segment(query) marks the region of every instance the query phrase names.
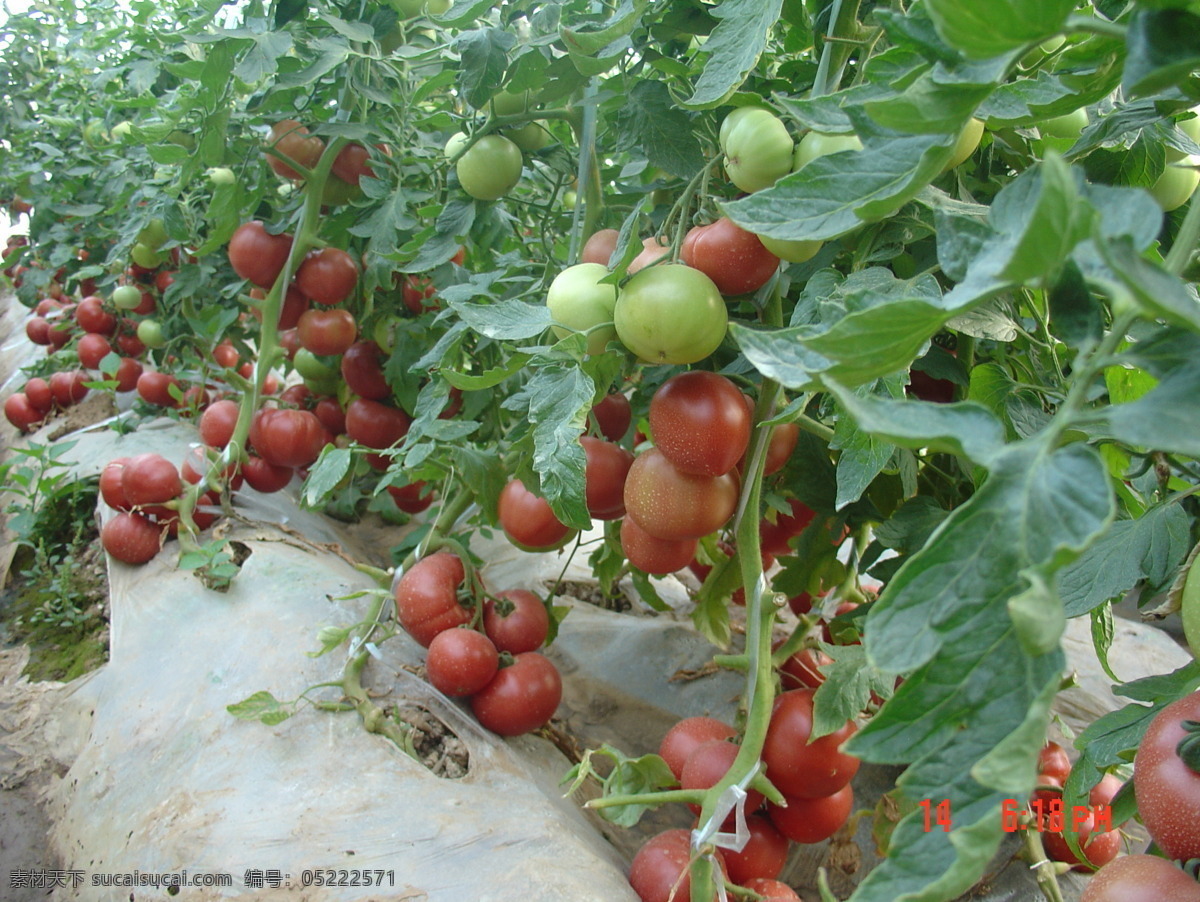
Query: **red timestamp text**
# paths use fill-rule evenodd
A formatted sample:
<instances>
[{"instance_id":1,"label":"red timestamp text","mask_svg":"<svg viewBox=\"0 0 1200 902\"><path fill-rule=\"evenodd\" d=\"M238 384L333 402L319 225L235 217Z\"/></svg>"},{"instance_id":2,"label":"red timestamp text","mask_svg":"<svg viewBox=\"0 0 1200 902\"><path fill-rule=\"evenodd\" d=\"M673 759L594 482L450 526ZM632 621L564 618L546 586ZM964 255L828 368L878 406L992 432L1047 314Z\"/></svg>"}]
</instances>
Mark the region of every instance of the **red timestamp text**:
<instances>
[{"instance_id":1,"label":"red timestamp text","mask_svg":"<svg viewBox=\"0 0 1200 902\"><path fill-rule=\"evenodd\" d=\"M1086 826L1093 832L1112 830L1111 806L1107 805L1085 806L1066 806L1061 798L1044 799L1034 798L1027 802L1011 799L1003 800L1001 811L1001 825L1004 832L1012 833L1028 830L1059 833L1066 831L1077 832ZM926 799L918 802L923 814L923 822L925 833L940 828L947 833L954 827L950 799L937 801Z\"/></svg>"}]
</instances>

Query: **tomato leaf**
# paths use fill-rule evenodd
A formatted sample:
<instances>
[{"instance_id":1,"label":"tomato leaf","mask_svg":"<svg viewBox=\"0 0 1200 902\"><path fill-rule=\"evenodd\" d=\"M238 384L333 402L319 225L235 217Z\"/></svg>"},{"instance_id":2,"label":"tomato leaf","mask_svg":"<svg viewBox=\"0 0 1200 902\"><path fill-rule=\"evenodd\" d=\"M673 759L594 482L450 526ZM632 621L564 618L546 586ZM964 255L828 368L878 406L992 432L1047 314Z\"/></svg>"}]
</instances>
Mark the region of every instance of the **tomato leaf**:
<instances>
[{"instance_id":1,"label":"tomato leaf","mask_svg":"<svg viewBox=\"0 0 1200 902\"><path fill-rule=\"evenodd\" d=\"M656 81L640 81L633 86L616 120L617 140L627 145L643 148L650 164L682 178L690 178L703 168L705 160L693 128L692 116L676 107L666 86Z\"/></svg>"},{"instance_id":2,"label":"tomato leaf","mask_svg":"<svg viewBox=\"0 0 1200 902\"><path fill-rule=\"evenodd\" d=\"M1200 456L1200 425L1189 412L1200 387L1200 364L1194 363L1168 375L1155 387L1139 399L1125 404L1117 404L1082 415L1078 420L1095 435L1113 438L1136 448L1145 448L1150 441L1149 449L1186 454L1193 457Z\"/></svg>"},{"instance_id":3,"label":"tomato leaf","mask_svg":"<svg viewBox=\"0 0 1200 902\"><path fill-rule=\"evenodd\" d=\"M278 724L289 718L294 712L289 710L267 690L260 690L240 702L231 704L226 707L227 712L240 719L247 720L257 720L268 725Z\"/></svg>"},{"instance_id":4,"label":"tomato leaf","mask_svg":"<svg viewBox=\"0 0 1200 902\"><path fill-rule=\"evenodd\" d=\"M620 38L628 36L637 25L644 11L649 4L648 0L633 0L628 5L622 4L607 23L596 29L583 30L563 26L560 31L560 35L569 52L575 52L587 56L594 56Z\"/></svg>"},{"instance_id":5,"label":"tomato leaf","mask_svg":"<svg viewBox=\"0 0 1200 902\"><path fill-rule=\"evenodd\" d=\"M886 700L893 692L894 677L882 674L868 663L865 650L861 645L832 645L821 642L820 650L833 659L833 663L819 667L826 679L816 691L814 698L814 714L811 740L836 732L849 720L856 718L870 702L873 692Z\"/></svg>"},{"instance_id":6,"label":"tomato leaf","mask_svg":"<svg viewBox=\"0 0 1200 902\"><path fill-rule=\"evenodd\" d=\"M489 338L504 340L520 340L538 336L551 326L551 315L545 305L536 305L513 299L503 300L493 304L483 304L459 300L448 292L443 292L443 297L468 326L475 331Z\"/></svg>"},{"instance_id":7,"label":"tomato leaf","mask_svg":"<svg viewBox=\"0 0 1200 902\"><path fill-rule=\"evenodd\" d=\"M974 58L996 57L1051 37L1059 32L1076 5L1074 0L995 0L986 4L964 3L957 0L927 0L925 7L939 35L951 46Z\"/></svg>"},{"instance_id":8,"label":"tomato leaf","mask_svg":"<svg viewBox=\"0 0 1200 902\"><path fill-rule=\"evenodd\" d=\"M1147 95L1172 87L1185 80L1200 66L1200 16L1186 9L1140 9L1134 13L1129 23L1126 38L1128 53L1121 82L1126 94L1131 97Z\"/></svg>"},{"instance_id":9,"label":"tomato leaf","mask_svg":"<svg viewBox=\"0 0 1200 902\"><path fill-rule=\"evenodd\" d=\"M783 0L724 0L712 10L712 15L720 21L702 48L709 55L691 97L681 102L683 106L693 109L708 109L721 105L743 84L765 49L767 40L780 17Z\"/></svg>"},{"instance_id":10,"label":"tomato leaf","mask_svg":"<svg viewBox=\"0 0 1200 902\"><path fill-rule=\"evenodd\" d=\"M465 101L476 109L482 109L497 91L508 63L508 52L516 45L516 37L509 32L496 28L486 28L462 32L452 41L452 48L460 54L461 66L458 78L459 87Z\"/></svg>"},{"instance_id":11,"label":"tomato leaf","mask_svg":"<svg viewBox=\"0 0 1200 902\"><path fill-rule=\"evenodd\" d=\"M1178 504L1168 503L1154 506L1138 519L1116 521L1104 535L1059 573L1059 589L1068 617L1080 616L1125 593L1146 579L1155 587L1167 579L1190 550L1190 519Z\"/></svg>"},{"instance_id":12,"label":"tomato leaf","mask_svg":"<svg viewBox=\"0 0 1200 902\"><path fill-rule=\"evenodd\" d=\"M350 450L326 446L316 463L311 467L302 487L302 499L307 506L314 509L319 508L344 480L350 470L354 455Z\"/></svg>"}]
</instances>

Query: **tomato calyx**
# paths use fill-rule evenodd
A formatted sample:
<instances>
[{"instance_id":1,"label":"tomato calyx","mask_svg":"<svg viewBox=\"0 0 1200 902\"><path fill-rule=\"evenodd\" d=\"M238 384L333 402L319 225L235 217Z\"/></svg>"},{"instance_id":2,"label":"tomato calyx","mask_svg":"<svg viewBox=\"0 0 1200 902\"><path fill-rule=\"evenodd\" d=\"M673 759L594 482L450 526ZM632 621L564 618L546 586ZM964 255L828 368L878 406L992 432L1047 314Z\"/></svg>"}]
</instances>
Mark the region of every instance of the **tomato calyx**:
<instances>
[{"instance_id":1,"label":"tomato calyx","mask_svg":"<svg viewBox=\"0 0 1200 902\"><path fill-rule=\"evenodd\" d=\"M1186 720L1179 724L1185 735L1179 742L1176 748L1176 752L1181 761L1194 773L1200 776L1200 722L1192 720Z\"/></svg>"}]
</instances>

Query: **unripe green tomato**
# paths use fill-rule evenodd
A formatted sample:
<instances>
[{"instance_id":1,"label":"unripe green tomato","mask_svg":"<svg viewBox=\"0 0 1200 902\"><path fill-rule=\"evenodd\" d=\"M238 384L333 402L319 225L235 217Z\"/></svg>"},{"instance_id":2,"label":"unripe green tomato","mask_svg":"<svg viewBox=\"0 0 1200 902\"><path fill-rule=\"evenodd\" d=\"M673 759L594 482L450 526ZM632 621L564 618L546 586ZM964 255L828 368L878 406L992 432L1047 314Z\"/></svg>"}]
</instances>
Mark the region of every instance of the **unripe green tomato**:
<instances>
[{"instance_id":1,"label":"unripe green tomato","mask_svg":"<svg viewBox=\"0 0 1200 902\"><path fill-rule=\"evenodd\" d=\"M110 131L111 138L116 142L120 142L132 133L132 125L128 120L124 120L115 124Z\"/></svg>"},{"instance_id":2,"label":"unripe green tomato","mask_svg":"<svg viewBox=\"0 0 1200 902\"><path fill-rule=\"evenodd\" d=\"M952 155L943 168L942 172L946 172L958 166L971 156L979 145L984 129L984 123L979 119L972 117L960 133L952 151Z\"/></svg>"},{"instance_id":3,"label":"unripe green tomato","mask_svg":"<svg viewBox=\"0 0 1200 902\"><path fill-rule=\"evenodd\" d=\"M503 116L514 115L525 112L532 107L529 91L515 92L504 90L494 95L491 101L496 116Z\"/></svg>"},{"instance_id":4,"label":"unripe green tomato","mask_svg":"<svg viewBox=\"0 0 1200 902\"><path fill-rule=\"evenodd\" d=\"M1193 563L1185 580L1181 601L1181 617L1186 639L1194 657L1200 660L1200 568Z\"/></svg>"},{"instance_id":5,"label":"unripe green tomato","mask_svg":"<svg viewBox=\"0 0 1200 902\"><path fill-rule=\"evenodd\" d=\"M577 204L577 193L573 190L566 190L562 196L562 204L564 209L569 211L574 210Z\"/></svg>"},{"instance_id":6,"label":"unripe green tomato","mask_svg":"<svg viewBox=\"0 0 1200 902\"><path fill-rule=\"evenodd\" d=\"M615 328L620 341L642 360L652 364L688 364L700 361L712 354L722 342L727 329L728 315L725 303L716 285L704 273L683 264L662 264L639 270L619 292L614 313Z\"/></svg>"},{"instance_id":7,"label":"unripe green tomato","mask_svg":"<svg viewBox=\"0 0 1200 902\"><path fill-rule=\"evenodd\" d=\"M468 142L469 138L464 132L457 132L448 139L444 147L444 154L447 159L453 159Z\"/></svg>"},{"instance_id":8,"label":"unripe green tomato","mask_svg":"<svg viewBox=\"0 0 1200 902\"><path fill-rule=\"evenodd\" d=\"M727 175L736 187L749 193L769 187L781 177L791 171L794 144L784 122L768 110L756 108L742 108L731 113L727 120L737 117L725 132L723 145L726 157L725 166Z\"/></svg>"},{"instance_id":9,"label":"unripe green tomato","mask_svg":"<svg viewBox=\"0 0 1200 902\"><path fill-rule=\"evenodd\" d=\"M341 387L342 381L340 375L326 379L314 378L305 378L303 382L314 394L319 396L328 395L336 395Z\"/></svg>"},{"instance_id":10,"label":"unripe green tomato","mask_svg":"<svg viewBox=\"0 0 1200 902\"><path fill-rule=\"evenodd\" d=\"M141 304L142 292L136 287L132 285L122 285L113 290L112 297L112 302L118 309L129 310L135 309Z\"/></svg>"},{"instance_id":11,"label":"unripe green tomato","mask_svg":"<svg viewBox=\"0 0 1200 902\"><path fill-rule=\"evenodd\" d=\"M466 193L479 200L492 201L505 196L519 181L522 173L523 161L521 150L510 140L500 135L490 134L480 139L457 160L456 169L461 186Z\"/></svg>"},{"instance_id":12,"label":"unripe green tomato","mask_svg":"<svg viewBox=\"0 0 1200 902\"><path fill-rule=\"evenodd\" d=\"M166 343L160 323L155 320L149 319L145 319L138 324L137 331L137 338L148 348L155 349L164 347Z\"/></svg>"},{"instance_id":13,"label":"unripe green tomato","mask_svg":"<svg viewBox=\"0 0 1200 902\"><path fill-rule=\"evenodd\" d=\"M1167 165L1161 175L1148 190L1164 212L1169 212L1178 208L1190 199L1200 181L1200 173L1196 169L1185 166Z\"/></svg>"},{"instance_id":14,"label":"unripe green tomato","mask_svg":"<svg viewBox=\"0 0 1200 902\"><path fill-rule=\"evenodd\" d=\"M796 263L806 262L812 258L818 253L824 242L819 240L786 240L759 235L759 239L768 250L784 261Z\"/></svg>"},{"instance_id":15,"label":"unripe green tomato","mask_svg":"<svg viewBox=\"0 0 1200 902\"><path fill-rule=\"evenodd\" d=\"M331 172L328 176L322 188L322 205L329 207L341 206L363 197L363 192L359 184L350 184Z\"/></svg>"},{"instance_id":16,"label":"unripe green tomato","mask_svg":"<svg viewBox=\"0 0 1200 902\"><path fill-rule=\"evenodd\" d=\"M545 147L553 141L553 136L541 122L530 122L522 126L505 129L503 133L507 137L523 151L530 152L535 152Z\"/></svg>"},{"instance_id":17,"label":"unripe green tomato","mask_svg":"<svg viewBox=\"0 0 1200 902\"><path fill-rule=\"evenodd\" d=\"M551 283L547 296L547 306L556 323L551 327L560 340L575 332L584 332L613 321L615 307L617 300L617 287L613 284L600 281L611 274L605 265L597 263L581 263L562 270ZM603 353L606 344L616 336L615 327L609 326L589 332L586 353L593 355Z\"/></svg>"},{"instance_id":18,"label":"unripe green tomato","mask_svg":"<svg viewBox=\"0 0 1200 902\"><path fill-rule=\"evenodd\" d=\"M856 135L834 135L810 131L796 145L793 161L793 171L798 170L814 159L830 154L845 151L855 151L863 149L861 141Z\"/></svg>"},{"instance_id":19,"label":"unripe green tomato","mask_svg":"<svg viewBox=\"0 0 1200 902\"><path fill-rule=\"evenodd\" d=\"M316 380L320 381L334 379L340 375L340 367L327 365L305 347L297 349L293 358L293 364L298 373L306 380Z\"/></svg>"},{"instance_id":20,"label":"unripe green tomato","mask_svg":"<svg viewBox=\"0 0 1200 902\"><path fill-rule=\"evenodd\" d=\"M390 355L394 347L396 332L399 320L395 317L387 316L378 320L373 327L372 336L376 344L382 349L384 353Z\"/></svg>"},{"instance_id":21,"label":"unripe green tomato","mask_svg":"<svg viewBox=\"0 0 1200 902\"><path fill-rule=\"evenodd\" d=\"M214 186L226 186L236 184L236 176L232 169L225 167L212 167L207 170L207 175Z\"/></svg>"},{"instance_id":22,"label":"unripe green tomato","mask_svg":"<svg viewBox=\"0 0 1200 902\"><path fill-rule=\"evenodd\" d=\"M1044 137L1063 139L1069 139L1073 143L1088 124L1089 120L1086 108L1080 108L1070 113L1048 119L1038 125L1039 133Z\"/></svg>"},{"instance_id":23,"label":"unripe green tomato","mask_svg":"<svg viewBox=\"0 0 1200 902\"><path fill-rule=\"evenodd\" d=\"M153 269L161 265L164 261L163 255L157 250L139 242L133 245L131 249L130 256L134 263L146 269Z\"/></svg>"},{"instance_id":24,"label":"unripe green tomato","mask_svg":"<svg viewBox=\"0 0 1200 902\"><path fill-rule=\"evenodd\" d=\"M162 218L153 218L140 230L135 239L136 243L141 244L152 250L158 250L168 241L168 236Z\"/></svg>"}]
</instances>

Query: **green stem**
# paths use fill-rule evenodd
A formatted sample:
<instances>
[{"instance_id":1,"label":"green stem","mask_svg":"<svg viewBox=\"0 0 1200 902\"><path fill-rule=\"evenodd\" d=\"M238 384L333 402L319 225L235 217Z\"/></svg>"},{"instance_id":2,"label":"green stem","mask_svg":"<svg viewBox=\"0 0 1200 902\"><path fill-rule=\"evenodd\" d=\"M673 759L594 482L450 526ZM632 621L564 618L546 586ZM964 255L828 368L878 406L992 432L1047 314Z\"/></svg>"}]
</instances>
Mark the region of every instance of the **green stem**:
<instances>
[{"instance_id":1,"label":"green stem","mask_svg":"<svg viewBox=\"0 0 1200 902\"><path fill-rule=\"evenodd\" d=\"M1165 269L1177 276L1182 274L1200 238L1200 204L1194 194L1190 201L1187 213L1173 244L1164 261Z\"/></svg>"},{"instance_id":2,"label":"green stem","mask_svg":"<svg viewBox=\"0 0 1200 902\"><path fill-rule=\"evenodd\" d=\"M1067 18L1064 30L1068 33L1089 33L1112 38L1124 42L1127 36L1127 28L1119 24L1098 18L1087 16L1073 16Z\"/></svg>"},{"instance_id":3,"label":"green stem","mask_svg":"<svg viewBox=\"0 0 1200 902\"><path fill-rule=\"evenodd\" d=\"M825 38L816 76L809 96L816 97L835 92L840 82L852 45L838 38L852 37L858 30L857 16L861 0L834 0L830 12L831 27Z\"/></svg>"},{"instance_id":4,"label":"green stem","mask_svg":"<svg viewBox=\"0 0 1200 902\"><path fill-rule=\"evenodd\" d=\"M1075 416L1087 406L1091 383L1112 361L1112 357L1125 339L1128 330L1138 317L1137 312L1132 310L1120 314L1114 320L1109 331L1093 351L1072 374L1072 380L1066 397L1046 428L1046 440L1053 443L1070 427Z\"/></svg>"},{"instance_id":5,"label":"green stem","mask_svg":"<svg viewBox=\"0 0 1200 902\"><path fill-rule=\"evenodd\" d=\"M603 808L630 805L657 805L674 803L695 804L702 802L707 792L699 789L693 790L676 789L647 793L627 795L612 795L592 799L585 803L584 807L591 808Z\"/></svg>"}]
</instances>

